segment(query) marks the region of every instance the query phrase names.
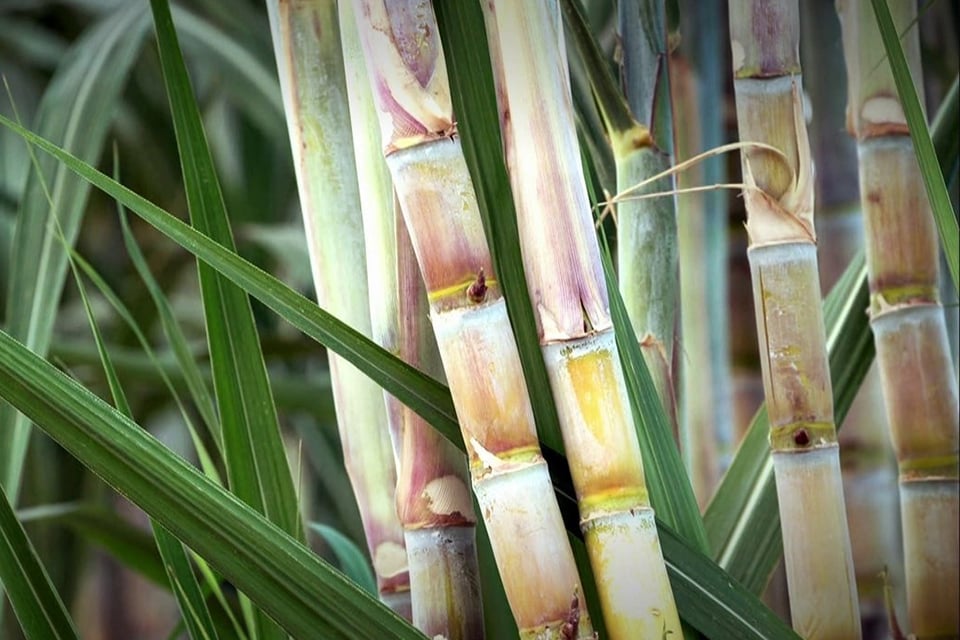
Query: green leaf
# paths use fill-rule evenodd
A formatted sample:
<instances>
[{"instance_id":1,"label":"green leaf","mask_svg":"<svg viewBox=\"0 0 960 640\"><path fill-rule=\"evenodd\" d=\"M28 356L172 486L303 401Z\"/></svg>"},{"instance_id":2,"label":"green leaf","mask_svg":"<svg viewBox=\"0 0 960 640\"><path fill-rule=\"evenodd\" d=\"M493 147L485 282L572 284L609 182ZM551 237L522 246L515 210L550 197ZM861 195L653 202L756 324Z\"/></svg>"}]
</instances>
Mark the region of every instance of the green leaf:
<instances>
[{"instance_id":1,"label":"green leaf","mask_svg":"<svg viewBox=\"0 0 960 640\"><path fill-rule=\"evenodd\" d=\"M960 291L960 233L956 216L954 215L949 195L917 92L886 0L871 0L884 46L897 88L921 171L953 282L955 290Z\"/></svg>"},{"instance_id":2,"label":"green leaf","mask_svg":"<svg viewBox=\"0 0 960 640\"><path fill-rule=\"evenodd\" d=\"M165 295L153 276L144 256L130 229L126 214L120 209L120 222L127 251L135 268L146 287L152 299L165 334L170 344L178 366L178 371L187 387L201 417L218 448L218 453L222 454L222 436L214 402L206 382L192 353L182 330ZM162 375L166 372L158 368Z\"/></svg>"},{"instance_id":3,"label":"green leaf","mask_svg":"<svg viewBox=\"0 0 960 640\"><path fill-rule=\"evenodd\" d=\"M704 519L713 555L731 578L740 582L753 593L760 594L782 553L780 524L773 470L768 441L769 425L764 405L758 412L706 512ZM839 428L873 359L874 347L865 310L868 305L867 273L864 254L861 249L824 301L824 316L834 398L835 420Z\"/></svg>"},{"instance_id":4,"label":"green leaf","mask_svg":"<svg viewBox=\"0 0 960 640\"><path fill-rule=\"evenodd\" d=\"M16 515L5 493L0 490L0 582L4 587L20 625L29 640L80 639L67 612Z\"/></svg>"},{"instance_id":5,"label":"green leaf","mask_svg":"<svg viewBox=\"0 0 960 640\"><path fill-rule=\"evenodd\" d=\"M161 525L152 522L156 542L173 591L176 597L187 627L193 640L212 640L217 638L217 633L183 545ZM107 350L97 321L88 298L74 258L70 258L70 264L95 341L114 403L120 412L128 418L133 418L132 412ZM69 249L64 238L65 249ZM142 337L138 327L137 334Z\"/></svg>"},{"instance_id":6,"label":"green leaf","mask_svg":"<svg viewBox=\"0 0 960 640\"><path fill-rule=\"evenodd\" d=\"M67 173L62 164L43 157L38 164L41 173L30 171L18 215L14 239L7 307L6 330L32 350L43 355L48 348L67 269L66 256L51 230L49 221L56 217L70 245L74 241L86 206L89 184ZM139 52L147 22L143 7L137 3L129 3L126 7L109 15L89 29L65 55L41 102L34 129L87 162L94 162L99 156L113 116L114 105L127 79L128 73ZM29 437L29 423L8 405L0 403L0 481L14 504L19 491L21 471ZM43 186L50 185L51 208Z\"/></svg>"},{"instance_id":7,"label":"green leaf","mask_svg":"<svg viewBox=\"0 0 960 640\"><path fill-rule=\"evenodd\" d=\"M799 639L798 635L754 595L734 580L718 566L686 543L679 534L663 523L658 521L657 526L674 596L683 621L710 638L735 638L742 640L750 638L776 640Z\"/></svg>"},{"instance_id":8,"label":"green leaf","mask_svg":"<svg viewBox=\"0 0 960 640\"><path fill-rule=\"evenodd\" d=\"M659 519L671 526L695 547L705 552L708 548L706 531L688 476L673 438L671 429L638 343L632 330L625 306L616 284L613 267L608 248L604 247L602 258L619 352L634 416L644 464L644 472L652 505Z\"/></svg>"},{"instance_id":9,"label":"green leaf","mask_svg":"<svg viewBox=\"0 0 960 640\"><path fill-rule=\"evenodd\" d=\"M362 551L347 537L332 527L321 523L310 523L308 527L321 536L334 554L344 574L362 588L376 598L378 592L373 573Z\"/></svg>"},{"instance_id":10,"label":"green leaf","mask_svg":"<svg viewBox=\"0 0 960 640\"><path fill-rule=\"evenodd\" d=\"M0 395L24 413L78 459L208 561L291 634L297 638L382 638L415 639L423 636L272 523L194 469L135 424L5 333L0 331Z\"/></svg>"},{"instance_id":11,"label":"green leaf","mask_svg":"<svg viewBox=\"0 0 960 640\"><path fill-rule=\"evenodd\" d=\"M199 269L210 354L230 486L233 492L297 539L303 537L295 490L284 450L259 340L247 294L207 265L200 262ZM177 40L168 3L164 0L151 0L165 84L168 90L191 219L196 228L227 248L234 250L233 240L213 162Z\"/></svg>"}]
</instances>

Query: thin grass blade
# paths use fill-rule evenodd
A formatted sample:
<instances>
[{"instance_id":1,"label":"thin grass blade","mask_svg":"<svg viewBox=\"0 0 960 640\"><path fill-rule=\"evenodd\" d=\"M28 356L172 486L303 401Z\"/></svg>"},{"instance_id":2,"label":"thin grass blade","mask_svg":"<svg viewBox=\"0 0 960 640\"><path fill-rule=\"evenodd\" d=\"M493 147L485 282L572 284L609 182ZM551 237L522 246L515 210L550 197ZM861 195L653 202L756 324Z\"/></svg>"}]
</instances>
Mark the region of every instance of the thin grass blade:
<instances>
[{"instance_id":1,"label":"thin grass blade","mask_svg":"<svg viewBox=\"0 0 960 640\"><path fill-rule=\"evenodd\" d=\"M222 434L213 397L187 342L186 336L174 315L168 300L151 272L144 256L131 231L126 214L121 207L120 222L126 248L132 262L152 299L165 334L170 344L180 371L200 416L218 446L218 452L222 455Z\"/></svg>"},{"instance_id":2,"label":"thin grass blade","mask_svg":"<svg viewBox=\"0 0 960 640\"><path fill-rule=\"evenodd\" d=\"M276 412L248 297L245 293L206 265L200 263L199 270L218 407L220 413L230 486L235 493L295 537L303 539L303 529L299 519L296 494L280 436ZM169 94L191 218L196 227L226 247L233 248L233 239L209 148L177 40L168 3L163 0L152 0L152 6L165 82Z\"/></svg>"},{"instance_id":3,"label":"thin grass blade","mask_svg":"<svg viewBox=\"0 0 960 640\"><path fill-rule=\"evenodd\" d=\"M186 552L181 542L161 525L152 522L155 541L162 558L164 567L171 587L176 597L187 628L193 640L213 640L219 637L212 620ZM101 363L116 407L125 416L132 419L132 412L121 383L108 352L100 329L87 295L75 261L72 257L69 263L101 358Z\"/></svg>"},{"instance_id":4,"label":"thin grass blade","mask_svg":"<svg viewBox=\"0 0 960 640\"><path fill-rule=\"evenodd\" d=\"M63 165L42 158L39 165L42 175L31 169L20 206L12 248L6 323L7 331L36 353L45 353L49 344L67 268L66 257L52 231L48 221L56 217L70 245L74 241L86 206L89 185L63 171ZM34 129L86 161L95 162L100 155L118 97L140 48L147 24L143 6L132 4L106 17L89 30L65 56L41 102ZM29 423L8 405L0 403L0 482L14 503L19 492L21 471L29 437ZM50 185L51 208L43 186Z\"/></svg>"},{"instance_id":5,"label":"thin grass blade","mask_svg":"<svg viewBox=\"0 0 960 640\"><path fill-rule=\"evenodd\" d=\"M235 284L276 312L296 328L346 359L406 405L422 416L450 440L462 448L463 443L447 387L403 362L280 281L155 205L64 150L0 115L0 123L59 160L167 236L230 279Z\"/></svg>"},{"instance_id":6,"label":"thin grass blade","mask_svg":"<svg viewBox=\"0 0 960 640\"><path fill-rule=\"evenodd\" d=\"M57 640L80 639L66 610L16 515L6 495L0 492L0 584L3 584L22 629L29 640Z\"/></svg>"},{"instance_id":7,"label":"thin grass blade","mask_svg":"<svg viewBox=\"0 0 960 640\"><path fill-rule=\"evenodd\" d=\"M0 331L0 395L24 413L78 459L208 561L295 638L423 638L419 633L312 553L307 548L179 458L142 429L9 336Z\"/></svg>"}]
</instances>

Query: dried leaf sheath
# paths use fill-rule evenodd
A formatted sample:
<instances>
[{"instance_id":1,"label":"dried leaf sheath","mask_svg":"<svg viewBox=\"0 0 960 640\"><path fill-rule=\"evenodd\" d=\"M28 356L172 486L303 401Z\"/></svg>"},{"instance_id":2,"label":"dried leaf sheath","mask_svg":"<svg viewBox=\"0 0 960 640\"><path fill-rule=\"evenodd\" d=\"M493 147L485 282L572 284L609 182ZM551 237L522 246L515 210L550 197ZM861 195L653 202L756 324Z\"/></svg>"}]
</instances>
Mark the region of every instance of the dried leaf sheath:
<instances>
[{"instance_id":1,"label":"dried leaf sheath","mask_svg":"<svg viewBox=\"0 0 960 640\"><path fill-rule=\"evenodd\" d=\"M740 140L765 143L781 151L783 155L757 149L743 153L743 173L751 272L764 388L771 428L770 436L783 531L784 554L793 626L803 636L813 638L860 638L860 617L841 479L816 258L812 164L800 96L800 67L798 58L799 20L797 3L786 1L735 0L730 3L730 31Z\"/></svg>"},{"instance_id":2,"label":"dried leaf sheath","mask_svg":"<svg viewBox=\"0 0 960 640\"><path fill-rule=\"evenodd\" d=\"M371 332L365 263L357 258L364 254L363 238L335 5L332 1L269 2L270 19L313 273L319 304L368 336ZM394 504L396 472L380 388L351 365L331 353L330 364L336 411L346 467L359 507L381 599L403 615L410 616L409 581L403 535Z\"/></svg>"},{"instance_id":3,"label":"dried leaf sheath","mask_svg":"<svg viewBox=\"0 0 960 640\"><path fill-rule=\"evenodd\" d=\"M960 632L960 614L955 603L960 597L960 509L958 453L960 446L960 412L957 387L938 290L938 240L933 218L895 84L870 3L847 0L839 4L849 81L847 123L859 145L861 198L867 241L867 257L871 295L871 321L893 448L898 461L909 630L919 638L956 637ZM915 83L920 81L920 51L914 3L889 3Z\"/></svg>"},{"instance_id":4,"label":"dried leaf sheath","mask_svg":"<svg viewBox=\"0 0 960 640\"><path fill-rule=\"evenodd\" d=\"M660 637L665 633L680 634L680 628L647 495L637 438L613 334L599 254L576 140L559 11L555 2L492 2L484 6L498 89L507 164L517 210L522 254L528 287L535 309L544 358L557 407L565 446L578 499L582 526L607 628L611 638Z\"/></svg>"},{"instance_id":5,"label":"dried leaf sheath","mask_svg":"<svg viewBox=\"0 0 960 640\"><path fill-rule=\"evenodd\" d=\"M574 593L583 593L539 446L519 358L485 238L473 188L455 129L437 28L429 2L356 1L356 15L379 114L384 150L427 291L433 325L445 372L467 446L472 479L510 605L523 637L559 638ZM586 608L580 604L579 637L588 637L592 631Z\"/></svg>"}]
</instances>

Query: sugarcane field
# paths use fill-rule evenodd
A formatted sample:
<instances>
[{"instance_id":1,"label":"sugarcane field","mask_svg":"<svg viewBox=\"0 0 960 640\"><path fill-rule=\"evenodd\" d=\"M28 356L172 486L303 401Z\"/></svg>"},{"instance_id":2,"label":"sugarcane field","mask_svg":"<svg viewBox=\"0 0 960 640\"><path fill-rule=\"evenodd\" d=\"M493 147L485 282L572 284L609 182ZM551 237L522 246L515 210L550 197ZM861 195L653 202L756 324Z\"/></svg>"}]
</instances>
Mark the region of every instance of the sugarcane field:
<instances>
[{"instance_id":1,"label":"sugarcane field","mask_svg":"<svg viewBox=\"0 0 960 640\"><path fill-rule=\"evenodd\" d=\"M948 0L0 0L0 640L960 640L960 3Z\"/></svg>"}]
</instances>

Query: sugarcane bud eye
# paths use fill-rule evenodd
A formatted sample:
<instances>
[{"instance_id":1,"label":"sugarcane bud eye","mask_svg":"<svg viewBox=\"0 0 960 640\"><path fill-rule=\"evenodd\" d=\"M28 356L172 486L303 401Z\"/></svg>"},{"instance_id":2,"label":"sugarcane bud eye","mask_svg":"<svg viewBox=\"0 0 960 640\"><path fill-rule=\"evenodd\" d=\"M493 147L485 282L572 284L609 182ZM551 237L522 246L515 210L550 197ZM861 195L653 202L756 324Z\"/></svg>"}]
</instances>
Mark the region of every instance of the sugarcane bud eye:
<instances>
[{"instance_id":1,"label":"sugarcane bud eye","mask_svg":"<svg viewBox=\"0 0 960 640\"><path fill-rule=\"evenodd\" d=\"M579 588L575 588L572 600L570 606L570 610L565 621L561 627L561 637L565 640L574 640L577 636L579 626L580 616L579 599L578 594Z\"/></svg>"},{"instance_id":2,"label":"sugarcane bud eye","mask_svg":"<svg viewBox=\"0 0 960 640\"><path fill-rule=\"evenodd\" d=\"M810 436L808 431L804 428L800 428L795 431L793 435L793 440L796 445L804 447L810 444Z\"/></svg>"},{"instance_id":3,"label":"sugarcane bud eye","mask_svg":"<svg viewBox=\"0 0 960 640\"><path fill-rule=\"evenodd\" d=\"M474 303L478 304L484 302L487 291L486 281L484 271L481 267L478 273L476 279L468 288L466 293L469 299Z\"/></svg>"}]
</instances>

